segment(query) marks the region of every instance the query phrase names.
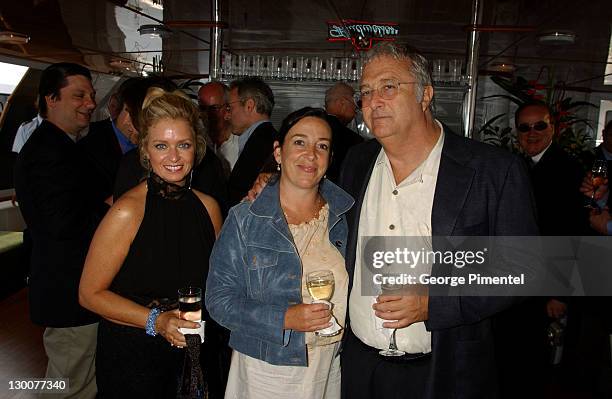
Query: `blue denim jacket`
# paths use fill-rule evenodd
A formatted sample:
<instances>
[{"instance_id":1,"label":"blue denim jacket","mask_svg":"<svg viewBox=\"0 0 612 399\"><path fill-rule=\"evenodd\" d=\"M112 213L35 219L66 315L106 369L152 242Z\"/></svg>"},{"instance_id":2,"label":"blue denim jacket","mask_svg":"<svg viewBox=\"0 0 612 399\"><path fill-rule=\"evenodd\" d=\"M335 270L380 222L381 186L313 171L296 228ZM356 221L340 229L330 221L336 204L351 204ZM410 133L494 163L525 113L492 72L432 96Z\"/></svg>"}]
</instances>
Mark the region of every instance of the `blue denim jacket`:
<instances>
[{"instance_id":1,"label":"blue denim jacket","mask_svg":"<svg viewBox=\"0 0 612 399\"><path fill-rule=\"evenodd\" d=\"M267 186L253 203L242 202L231 209L212 251L206 288L205 303L212 318L231 331L230 346L239 352L274 365L307 366L305 339L305 333L283 329L285 313L289 306L302 303L302 265L280 205L279 194L279 183ZM329 240L345 256L348 229L344 214L350 209L354 202L353 198L334 184L325 179L320 183L320 193L329 205Z\"/></svg>"}]
</instances>

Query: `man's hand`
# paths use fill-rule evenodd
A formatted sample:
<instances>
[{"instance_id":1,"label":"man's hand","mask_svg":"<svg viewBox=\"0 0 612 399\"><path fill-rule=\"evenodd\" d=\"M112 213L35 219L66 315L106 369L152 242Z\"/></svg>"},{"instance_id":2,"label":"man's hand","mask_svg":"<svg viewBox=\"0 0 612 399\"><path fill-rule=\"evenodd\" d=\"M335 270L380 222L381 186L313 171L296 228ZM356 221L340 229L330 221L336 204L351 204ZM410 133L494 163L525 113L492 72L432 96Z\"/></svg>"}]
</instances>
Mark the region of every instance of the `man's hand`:
<instances>
[{"instance_id":1,"label":"man's hand","mask_svg":"<svg viewBox=\"0 0 612 399\"><path fill-rule=\"evenodd\" d=\"M285 329L291 329L296 331L311 332L332 326L331 320L331 312L329 308L326 304L318 303L316 304L301 304L290 306L285 313L284 326Z\"/></svg>"},{"instance_id":2,"label":"man's hand","mask_svg":"<svg viewBox=\"0 0 612 399\"><path fill-rule=\"evenodd\" d=\"M567 309L567 305L565 303L555 299L551 299L547 302L546 307L547 313L550 318L558 319L565 315Z\"/></svg>"},{"instance_id":3,"label":"man's hand","mask_svg":"<svg viewBox=\"0 0 612 399\"><path fill-rule=\"evenodd\" d=\"M417 322L428 320L428 295L420 296L416 295L404 296L379 295L377 299L377 303L372 306L375 311L375 315L380 318L386 320L392 320L394 321L382 323L384 328L403 328Z\"/></svg>"},{"instance_id":4,"label":"man's hand","mask_svg":"<svg viewBox=\"0 0 612 399\"><path fill-rule=\"evenodd\" d=\"M269 181L269 180L273 173L260 173L254 183L252 187L248 192L246 197L243 198L253 202L265 187Z\"/></svg>"},{"instance_id":5,"label":"man's hand","mask_svg":"<svg viewBox=\"0 0 612 399\"><path fill-rule=\"evenodd\" d=\"M598 232L603 235L608 235L608 231L607 226L608 223L611 219L610 214L608 209L605 209L601 211L595 210L591 211L589 218L589 222L591 227Z\"/></svg>"},{"instance_id":6,"label":"man's hand","mask_svg":"<svg viewBox=\"0 0 612 399\"><path fill-rule=\"evenodd\" d=\"M599 185L595 191L594 197L593 192L594 188L592 178L592 172L587 172L587 174L583 180L581 185L580 190L584 195L597 201L604 197L604 196L608 191L608 179L603 179L603 184Z\"/></svg>"}]
</instances>

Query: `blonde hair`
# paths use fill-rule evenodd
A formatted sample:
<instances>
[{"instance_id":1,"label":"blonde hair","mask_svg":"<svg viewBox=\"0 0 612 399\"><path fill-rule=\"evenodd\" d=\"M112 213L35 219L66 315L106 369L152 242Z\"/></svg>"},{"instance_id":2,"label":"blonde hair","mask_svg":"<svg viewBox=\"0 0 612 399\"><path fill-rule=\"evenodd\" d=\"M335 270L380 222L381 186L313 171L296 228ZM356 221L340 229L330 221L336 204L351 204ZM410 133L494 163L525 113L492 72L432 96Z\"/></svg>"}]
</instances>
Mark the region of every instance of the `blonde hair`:
<instances>
[{"instance_id":1,"label":"blonde hair","mask_svg":"<svg viewBox=\"0 0 612 399\"><path fill-rule=\"evenodd\" d=\"M150 127L162 119L176 120L181 119L187 121L193 132L195 147L195 161L193 167L199 164L205 155L206 149L206 144L204 128L199 118L200 114L197 107L184 93L179 90L168 92L158 87L153 87L148 90L142 106L142 110L139 114L139 125L142 130L140 133L138 147L139 149L140 161L143 167L150 170L150 164L146 152Z\"/></svg>"}]
</instances>

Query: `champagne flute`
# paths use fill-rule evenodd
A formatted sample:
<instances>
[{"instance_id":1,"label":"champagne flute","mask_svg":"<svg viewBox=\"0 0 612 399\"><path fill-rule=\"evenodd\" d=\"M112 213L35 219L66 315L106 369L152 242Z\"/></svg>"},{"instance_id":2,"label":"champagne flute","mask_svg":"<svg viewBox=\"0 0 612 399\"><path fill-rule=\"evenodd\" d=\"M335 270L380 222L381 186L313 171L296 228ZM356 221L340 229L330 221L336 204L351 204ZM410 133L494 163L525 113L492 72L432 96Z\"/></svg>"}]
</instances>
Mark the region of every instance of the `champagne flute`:
<instances>
[{"instance_id":1,"label":"champagne flute","mask_svg":"<svg viewBox=\"0 0 612 399\"><path fill-rule=\"evenodd\" d=\"M384 295L402 295L399 291L403 288L402 284L399 284L398 281L401 275L397 274L387 274L383 276L384 279L381 285L382 293ZM379 354L383 356L390 357L394 357L403 356L405 352L397 348L396 339L396 333L397 329L395 327L391 334L388 348L380 351Z\"/></svg>"},{"instance_id":2,"label":"champagne flute","mask_svg":"<svg viewBox=\"0 0 612 399\"><path fill-rule=\"evenodd\" d=\"M607 160L595 160L592 166L591 171L591 178L593 189L593 191L586 207L593 208L599 208L594 198L597 190L600 186L604 185L605 181L608 177L607 170Z\"/></svg>"},{"instance_id":3,"label":"champagne flute","mask_svg":"<svg viewBox=\"0 0 612 399\"><path fill-rule=\"evenodd\" d=\"M326 303L331 310L332 306L329 301L333 295L335 284L333 272L326 270L320 270L308 273L306 277L306 283L308 291L314 300L313 303ZM314 335L327 337L339 334L340 330L329 333L322 331L316 331Z\"/></svg>"}]
</instances>

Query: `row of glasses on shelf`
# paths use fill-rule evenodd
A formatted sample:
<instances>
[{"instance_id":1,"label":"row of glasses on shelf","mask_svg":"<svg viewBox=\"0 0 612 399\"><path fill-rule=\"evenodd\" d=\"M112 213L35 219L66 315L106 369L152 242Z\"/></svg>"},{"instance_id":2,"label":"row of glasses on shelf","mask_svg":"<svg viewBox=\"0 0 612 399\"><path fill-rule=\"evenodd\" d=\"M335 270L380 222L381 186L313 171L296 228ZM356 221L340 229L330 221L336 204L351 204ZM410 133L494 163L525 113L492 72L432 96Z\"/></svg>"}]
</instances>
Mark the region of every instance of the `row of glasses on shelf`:
<instances>
[{"instance_id":1,"label":"row of glasses on shelf","mask_svg":"<svg viewBox=\"0 0 612 399\"><path fill-rule=\"evenodd\" d=\"M222 60L222 75L229 79L248 76L258 76L264 79L279 80L359 81L363 67L361 59L349 57L336 57L304 56L241 54L224 53Z\"/></svg>"},{"instance_id":2,"label":"row of glasses on shelf","mask_svg":"<svg viewBox=\"0 0 612 399\"><path fill-rule=\"evenodd\" d=\"M462 74L463 60L459 59L434 59L432 62L432 77L434 82L438 83L455 85L464 83L465 78Z\"/></svg>"}]
</instances>

